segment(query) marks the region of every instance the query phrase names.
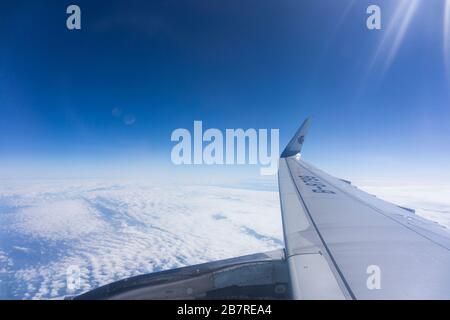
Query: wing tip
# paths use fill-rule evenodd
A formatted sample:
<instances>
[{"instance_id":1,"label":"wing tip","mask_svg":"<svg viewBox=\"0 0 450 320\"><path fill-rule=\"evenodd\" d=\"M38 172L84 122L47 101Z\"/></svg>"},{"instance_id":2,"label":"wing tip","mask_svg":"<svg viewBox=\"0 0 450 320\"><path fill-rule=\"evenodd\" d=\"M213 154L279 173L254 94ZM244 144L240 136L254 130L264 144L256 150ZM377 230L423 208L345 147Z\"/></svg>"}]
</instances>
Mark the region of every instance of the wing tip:
<instances>
[{"instance_id":1,"label":"wing tip","mask_svg":"<svg viewBox=\"0 0 450 320\"><path fill-rule=\"evenodd\" d=\"M299 128L296 133L285 148L282 153L280 157L283 158L291 157L296 155L300 153L304 142L304 139L309 129L311 122L311 117L307 117Z\"/></svg>"}]
</instances>

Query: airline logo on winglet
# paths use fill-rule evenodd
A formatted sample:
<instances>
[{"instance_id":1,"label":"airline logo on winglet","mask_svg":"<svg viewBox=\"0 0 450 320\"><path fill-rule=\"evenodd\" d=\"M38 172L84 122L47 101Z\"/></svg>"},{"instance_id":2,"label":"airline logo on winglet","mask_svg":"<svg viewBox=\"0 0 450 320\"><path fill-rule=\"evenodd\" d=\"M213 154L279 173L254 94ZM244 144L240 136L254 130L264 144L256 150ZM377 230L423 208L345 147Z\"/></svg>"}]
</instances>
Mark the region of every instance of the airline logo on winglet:
<instances>
[{"instance_id":1,"label":"airline logo on winglet","mask_svg":"<svg viewBox=\"0 0 450 320\"><path fill-rule=\"evenodd\" d=\"M294 156L300 153L304 142L305 137L308 131L310 124L310 118L307 118L303 123L294 136L290 141L284 150L281 155L281 158L286 158Z\"/></svg>"}]
</instances>

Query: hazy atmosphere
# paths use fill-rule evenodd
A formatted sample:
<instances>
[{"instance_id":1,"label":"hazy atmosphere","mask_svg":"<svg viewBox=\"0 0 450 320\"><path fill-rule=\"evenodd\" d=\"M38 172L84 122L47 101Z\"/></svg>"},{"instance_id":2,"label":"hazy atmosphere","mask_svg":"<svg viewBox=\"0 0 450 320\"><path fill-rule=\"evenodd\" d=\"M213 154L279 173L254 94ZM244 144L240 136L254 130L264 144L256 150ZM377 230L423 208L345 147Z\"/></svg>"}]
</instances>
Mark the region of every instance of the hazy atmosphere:
<instances>
[{"instance_id":1,"label":"hazy atmosphere","mask_svg":"<svg viewBox=\"0 0 450 320\"><path fill-rule=\"evenodd\" d=\"M0 299L63 298L130 276L284 247L276 175L260 176L260 165L175 165L171 159L171 133L180 127L192 131L195 120L203 121L204 129L279 129L280 153L305 118L311 116L312 124L303 149L302 158L334 176L348 180L360 188L383 199L415 210L420 215L450 229L450 2L413 0L375 1L382 9L382 30L368 30L366 8L372 1L281 0L219 1L76 1L82 12L82 30L70 31L66 27L68 1L5 2L0 11L0 204ZM72 264L81 267L82 286L74 292L66 289L66 271Z\"/></svg>"}]
</instances>

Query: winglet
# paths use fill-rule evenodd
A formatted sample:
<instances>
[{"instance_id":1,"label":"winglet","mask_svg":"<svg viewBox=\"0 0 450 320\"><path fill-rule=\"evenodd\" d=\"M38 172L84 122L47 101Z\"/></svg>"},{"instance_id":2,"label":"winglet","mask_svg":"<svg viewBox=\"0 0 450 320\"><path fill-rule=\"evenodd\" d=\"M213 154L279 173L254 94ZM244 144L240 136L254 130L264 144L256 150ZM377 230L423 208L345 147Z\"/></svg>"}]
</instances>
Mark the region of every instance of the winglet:
<instances>
[{"instance_id":1,"label":"winglet","mask_svg":"<svg viewBox=\"0 0 450 320\"><path fill-rule=\"evenodd\" d=\"M297 131L295 135L291 140L284 150L281 155L281 158L285 158L289 157L294 156L301 152L301 149L306 135L310 126L310 118L306 118L300 128Z\"/></svg>"}]
</instances>

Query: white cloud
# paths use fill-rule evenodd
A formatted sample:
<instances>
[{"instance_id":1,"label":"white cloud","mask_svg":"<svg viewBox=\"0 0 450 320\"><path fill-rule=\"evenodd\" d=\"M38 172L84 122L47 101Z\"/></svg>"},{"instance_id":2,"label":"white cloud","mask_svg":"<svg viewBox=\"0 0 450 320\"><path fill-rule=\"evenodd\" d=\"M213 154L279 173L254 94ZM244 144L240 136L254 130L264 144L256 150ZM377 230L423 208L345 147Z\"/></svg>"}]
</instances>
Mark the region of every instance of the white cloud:
<instances>
[{"instance_id":1,"label":"white cloud","mask_svg":"<svg viewBox=\"0 0 450 320\"><path fill-rule=\"evenodd\" d=\"M36 237L41 237L53 240L71 239L75 239L97 231L107 226L98 218L95 209L91 208L82 200L57 200L53 202L43 202L39 201L36 205L24 208L17 213L15 219L15 227L17 231ZM16 247L17 250L22 247Z\"/></svg>"},{"instance_id":2,"label":"white cloud","mask_svg":"<svg viewBox=\"0 0 450 320\"><path fill-rule=\"evenodd\" d=\"M74 180L0 185L0 203L3 212L0 216L0 232L4 232L0 250L0 268L2 284L6 283L6 296L0 297L25 299L56 298L85 291L110 282L135 275L275 249L282 247L282 231L278 192L209 186L161 185ZM365 190L394 203L417 209L419 214L450 227L450 201L447 196L450 192L450 187L426 186L408 187L383 184L358 184ZM77 265L81 272L81 288L73 293L66 290L66 268Z\"/></svg>"},{"instance_id":3,"label":"white cloud","mask_svg":"<svg viewBox=\"0 0 450 320\"><path fill-rule=\"evenodd\" d=\"M25 265L9 267L9 281L15 285L9 294L16 298L53 298L71 294L66 289L66 271L69 266L78 265L82 274L82 287L75 294L117 280L134 275L280 248L282 239L282 233L277 192L257 191L205 186L174 186L131 185L107 183L56 183L37 183L34 189L26 185L22 189L18 186L0 195L2 201L21 206L11 217L10 232L26 236L26 240L15 247L32 248L27 252L19 250L21 254L28 254L29 260ZM40 252L41 256L37 260L35 254ZM216 220L218 213L223 218ZM13 249L5 246L4 250Z\"/></svg>"}]
</instances>

